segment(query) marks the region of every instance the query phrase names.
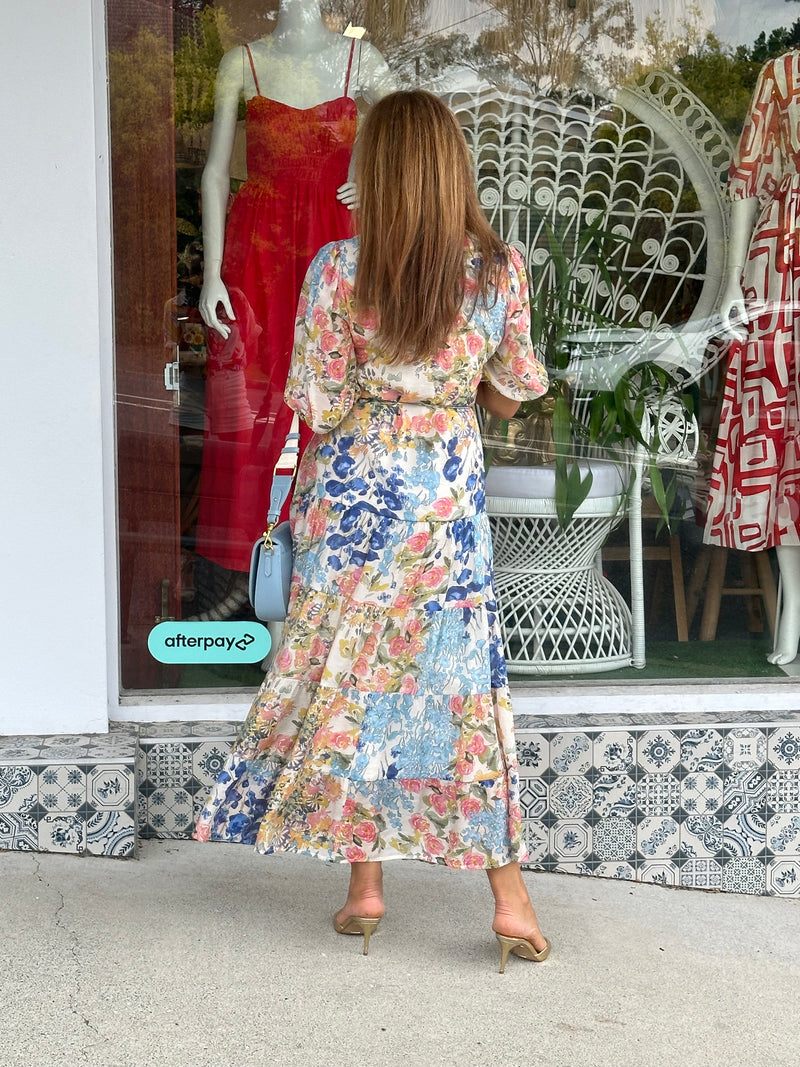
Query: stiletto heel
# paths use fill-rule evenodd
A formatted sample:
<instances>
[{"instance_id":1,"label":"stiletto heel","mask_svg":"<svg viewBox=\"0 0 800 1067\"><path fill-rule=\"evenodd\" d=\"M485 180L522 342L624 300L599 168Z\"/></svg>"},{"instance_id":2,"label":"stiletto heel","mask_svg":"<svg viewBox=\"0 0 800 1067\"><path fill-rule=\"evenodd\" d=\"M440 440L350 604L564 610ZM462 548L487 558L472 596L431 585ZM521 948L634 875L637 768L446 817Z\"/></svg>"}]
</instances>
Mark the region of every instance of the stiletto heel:
<instances>
[{"instance_id":1,"label":"stiletto heel","mask_svg":"<svg viewBox=\"0 0 800 1067\"><path fill-rule=\"evenodd\" d=\"M501 963L499 973L504 973L508 955L512 953L522 958L542 963L549 955L552 947L550 941L545 937L545 947L537 952L533 944L528 939L511 937L496 933L496 937L500 945L501 951Z\"/></svg>"},{"instance_id":2,"label":"stiletto heel","mask_svg":"<svg viewBox=\"0 0 800 1067\"><path fill-rule=\"evenodd\" d=\"M380 922L380 918L368 918L356 916L350 916L343 924L334 917L334 927L337 933L342 934L363 935L364 939L364 950L363 955L368 955L369 942L372 934L378 927Z\"/></svg>"}]
</instances>

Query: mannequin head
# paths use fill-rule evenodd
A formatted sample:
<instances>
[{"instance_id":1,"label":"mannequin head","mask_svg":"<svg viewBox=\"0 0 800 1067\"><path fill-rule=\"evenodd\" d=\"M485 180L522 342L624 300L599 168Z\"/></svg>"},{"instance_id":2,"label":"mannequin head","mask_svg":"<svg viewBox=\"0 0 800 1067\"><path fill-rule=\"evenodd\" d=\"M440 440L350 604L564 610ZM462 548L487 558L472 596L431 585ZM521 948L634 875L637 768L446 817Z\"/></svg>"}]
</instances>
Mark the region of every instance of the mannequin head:
<instances>
[{"instance_id":1,"label":"mannequin head","mask_svg":"<svg viewBox=\"0 0 800 1067\"><path fill-rule=\"evenodd\" d=\"M461 307L464 294L464 239L471 236L483 258L478 287L485 295L504 247L487 223L478 203L469 151L455 115L441 100L422 90L392 93L374 104L360 130L356 153L356 182L359 189L360 249L356 288L357 302L375 307L380 321L380 339L394 359L421 358L443 346Z\"/></svg>"}]
</instances>

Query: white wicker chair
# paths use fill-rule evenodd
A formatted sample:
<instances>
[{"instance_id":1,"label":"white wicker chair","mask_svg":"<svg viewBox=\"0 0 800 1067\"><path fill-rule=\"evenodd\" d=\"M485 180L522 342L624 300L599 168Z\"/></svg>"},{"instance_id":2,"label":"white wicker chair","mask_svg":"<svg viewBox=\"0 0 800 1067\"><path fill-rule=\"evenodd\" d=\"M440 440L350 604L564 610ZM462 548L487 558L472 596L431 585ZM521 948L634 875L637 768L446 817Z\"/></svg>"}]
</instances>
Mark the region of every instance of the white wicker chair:
<instances>
[{"instance_id":1,"label":"white wicker chair","mask_svg":"<svg viewBox=\"0 0 800 1067\"><path fill-rule=\"evenodd\" d=\"M711 113L670 75L651 74L642 86L623 89L612 103L578 91L556 98L531 94L454 94L448 101L459 117L472 151L481 203L496 230L527 257L534 292L550 282L552 233L575 250L584 228L603 216L614 270L604 271L588 256L575 264L574 276L584 302L614 328L599 328L577 311L570 322L574 357L570 371L579 398L607 383L613 369L652 359L694 380L700 375L707 338L715 332L714 312L725 267L727 226L721 193L732 147ZM509 670L532 674L584 673L645 664L641 515L642 479L651 454L642 446L612 465L593 456L596 485L565 532L557 526L554 469L514 467L511 477L494 467L487 475L487 504L493 529L496 586ZM685 465L697 451L697 426L685 422L680 404L660 403L654 412L658 464ZM612 528L626 517L630 528L630 606L601 571L599 550ZM535 494L524 486L537 478Z\"/></svg>"}]
</instances>

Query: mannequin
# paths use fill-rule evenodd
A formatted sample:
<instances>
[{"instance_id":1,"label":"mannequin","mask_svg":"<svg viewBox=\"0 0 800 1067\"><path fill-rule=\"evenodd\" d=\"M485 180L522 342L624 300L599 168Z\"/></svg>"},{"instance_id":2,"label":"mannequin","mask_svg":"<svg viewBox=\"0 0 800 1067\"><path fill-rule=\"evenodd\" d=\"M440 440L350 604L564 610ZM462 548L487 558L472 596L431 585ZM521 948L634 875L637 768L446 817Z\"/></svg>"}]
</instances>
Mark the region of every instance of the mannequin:
<instances>
[{"instance_id":1,"label":"mannequin","mask_svg":"<svg viewBox=\"0 0 800 1067\"><path fill-rule=\"evenodd\" d=\"M246 600L245 578L252 542L262 533L273 469L292 417L282 398L292 347L295 308L306 268L321 244L352 235L356 197L349 170L356 127L356 95L371 103L394 88L392 77L380 53L370 45L329 31L322 19L318 0L280 0L277 25L270 35L224 54L218 70L211 142L201 184L204 250L204 281L199 302L200 315L209 328L206 398L206 419L196 551L240 576L230 597L207 614L211 618L226 617ZM227 211L230 195L229 170L241 97L247 102L248 179ZM231 399L235 390L236 426L231 423ZM301 449L312 436L302 427Z\"/></svg>"},{"instance_id":2,"label":"mannequin","mask_svg":"<svg viewBox=\"0 0 800 1067\"><path fill-rule=\"evenodd\" d=\"M769 661L779 665L791 662L797 655L800 636L800 368L800 252L797 245L800 210L800 52L795 50L765 64L760 73L740 141L731 165L728 189L731 198L729 266L721 298L721 312L733 336L711 484L705 542L754 551L776 547L781 579L782 604Z\"/></svg>"}]
</instances>

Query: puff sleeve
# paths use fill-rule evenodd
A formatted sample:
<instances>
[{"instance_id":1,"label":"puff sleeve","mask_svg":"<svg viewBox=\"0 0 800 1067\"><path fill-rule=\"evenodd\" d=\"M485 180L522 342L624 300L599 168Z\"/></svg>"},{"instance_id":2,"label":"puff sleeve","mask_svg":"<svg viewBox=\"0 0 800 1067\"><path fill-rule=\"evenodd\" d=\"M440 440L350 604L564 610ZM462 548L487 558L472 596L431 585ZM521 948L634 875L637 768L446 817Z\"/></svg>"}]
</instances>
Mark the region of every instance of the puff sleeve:
<instances>
[{"instance_id":1,"label":"puff sleeve","mask_svg":"<svg viewBox=\"0 0 800 1067\"><path fill-rule=\"evenodd\" d=\"M499 345L484 366L483 376L500 393L509 398L522 401L543 395L548 387L548 377L546 369L534 354L530 333L530 316L528 280L523 260L519 252L512 247L509 251L508 269L505 281L501 283L499 298L506 301L506 313L503 337Z\"/></svg>"},{"instance_id":2,"label":"puff sleeve","mask_svg":"<svg viewBox=\"0 0 800 1067\"><path fill-rule=\"evenodd\" d=\"M284 397L287 404L317 433L324 433L336 427L352 407L358 395L356 361L350 325L349 306L350 285L344 276L342 268L342 250L338 242L323 246L309 266L298 303L293 351Z\"/></svg>"}]
</instances>

